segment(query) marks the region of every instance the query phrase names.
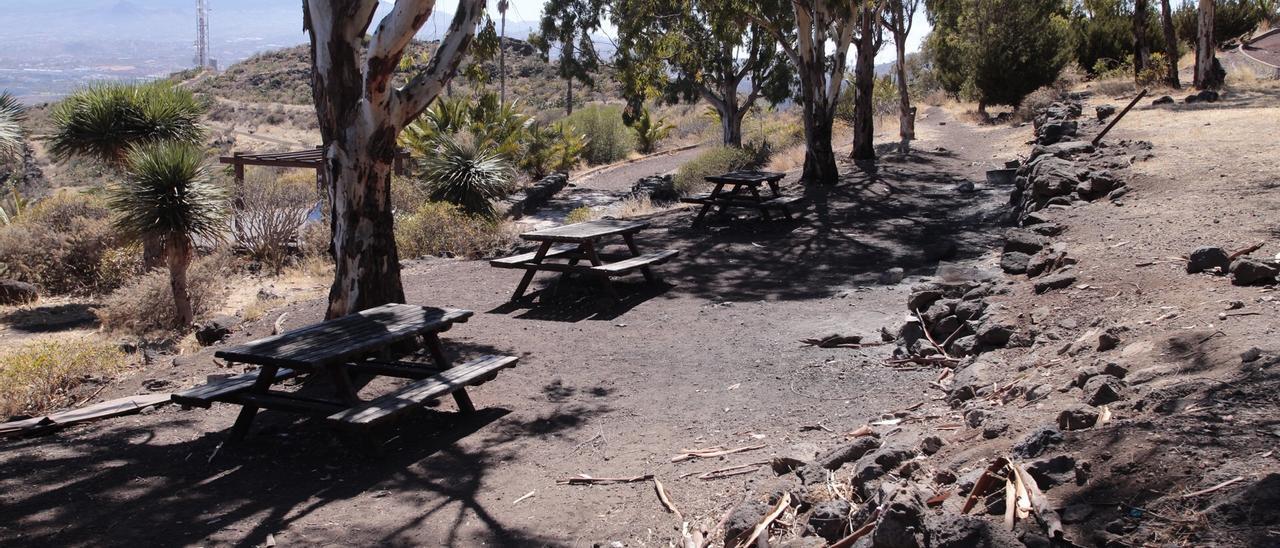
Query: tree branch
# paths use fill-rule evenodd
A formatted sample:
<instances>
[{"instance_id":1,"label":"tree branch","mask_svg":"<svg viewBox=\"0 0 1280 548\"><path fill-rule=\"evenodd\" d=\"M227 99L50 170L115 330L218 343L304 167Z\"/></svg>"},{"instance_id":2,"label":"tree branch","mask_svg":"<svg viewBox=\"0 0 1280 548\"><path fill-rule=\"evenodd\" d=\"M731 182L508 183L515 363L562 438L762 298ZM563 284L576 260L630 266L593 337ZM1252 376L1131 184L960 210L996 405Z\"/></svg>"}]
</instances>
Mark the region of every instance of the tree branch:
<instances>
[{"instance_id":1,"label":"tree branch","mask_svg":"<svg viewBox=\"0 0 1280 548\"><path fill-rule=\"evenodd\" d=\"M365 76L365 92L369 100L376 104L382 103L388 95L392 77L401 57L419 29L424 25L434 8L435 0L398 0L392 9L379 23L368 47Z\"/></svg>"},{"instance_id":2,"label":"tree branch","mask_svg":"<svg viewBox=\"0 0 1280 548\"><path fill-rule=\"evenodd\" d=\"M486 0L460 0L457 11L445 37L432 58L427 68L413 77L407 85L395 91L392 99L393 117L401 128L411 122L437 97L447 81L452 78L461 62L470 43L474 37L475 29L483 14Z\"/></svg>"}]
</instances>

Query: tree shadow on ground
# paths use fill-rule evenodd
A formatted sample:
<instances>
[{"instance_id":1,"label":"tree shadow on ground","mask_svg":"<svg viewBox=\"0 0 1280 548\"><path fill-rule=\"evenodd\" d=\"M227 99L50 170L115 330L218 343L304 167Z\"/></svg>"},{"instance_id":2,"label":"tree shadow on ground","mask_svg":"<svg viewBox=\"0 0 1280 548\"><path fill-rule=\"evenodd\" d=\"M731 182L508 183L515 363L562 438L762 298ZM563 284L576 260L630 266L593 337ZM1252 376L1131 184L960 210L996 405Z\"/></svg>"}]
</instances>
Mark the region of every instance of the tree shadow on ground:
<instances>
[{"instance_id":1,"label":"tree shadow on ground","mask_svg":"<svg viewBox=\"0 0 1280 548\"><path fill-rule=\"evenodd\" d=\"M939 261L969 259L985 253L999 234L1001 199L985 194L999 190L980 188L970 193L959 189L963 183L974 182L953 174L966 171L953 160L937 153L915 152L923 160L906 163L883 163L874 168L850 171L835 185L806 185L803 189L806 204L795 222L737 222L706 228L690 228L690 213L655 218L653 226L667 229L643 234L652 246L681 249L680 258L663 267L681 291L711 298L742 300L761 299L797 300L827 297L851 285L874 283L879 274L896 265L912 273L930 274Z\"/></svg>"},{"instance_id":2,"label":"tree shadow on ground","mask_svg":"<svg viewBox=\"0 0 1280 548\"><path fill-rule=\"evenodd\" d=\"M68 303L55 305L44 305L18 309L0 317L0 322L13 330L28 333L50 333L83 328L93 328L98 326L98 319L93 311L95 307L85 303Z\"/></svg>"},{"instance_id":3,"label":"tree shadow on ground","mask_svg":"<svg viewBox=\"0 0 1280 548\"><path fill-rule=\"evenodd\" d=\"M593 282L580 279L558 280L527 295L519 301L505 303L488 311L493 314L509 314L519 312L515 317L519 319L551 321L574 323L586 320L608 321L613 320L639 305L667 293L674 285L661 281L650 284L637 276L637 280L625 280L616 279L611 282L614 290L617 294L617 299L608 296ZM659 275L663 266L653 267Z\"/></svg>"}]
</instances>

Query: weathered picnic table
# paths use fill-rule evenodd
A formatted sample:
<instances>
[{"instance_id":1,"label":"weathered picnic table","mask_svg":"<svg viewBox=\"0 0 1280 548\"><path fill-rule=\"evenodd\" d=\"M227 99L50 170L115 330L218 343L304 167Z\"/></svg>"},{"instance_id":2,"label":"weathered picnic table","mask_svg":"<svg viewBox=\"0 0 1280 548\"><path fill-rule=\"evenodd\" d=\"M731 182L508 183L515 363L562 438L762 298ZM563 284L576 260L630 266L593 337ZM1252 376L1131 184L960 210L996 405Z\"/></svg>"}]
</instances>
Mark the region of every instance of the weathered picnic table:
<instances>
[{"instance_id":1,"label":"weathered picnic table","mask_svg":"<svg viewBox=\"0 0 1280 548\"><path fill-rule=\"evenodd\" d=\"M521 239L540 243L536 251L490 261L491 266L499 268L522 269L526 271L510 301L520 300L538 271L558 272L563 275L580 274L598 279L610 297L616 299L617 294L612 285L611 278L640 271L650 283L660 280L651 270L651 266L665 263L679 254L679 250L663 250L642 255L635 241L634 235L649 226L648 221L596 220L523 233ZM621 236L628 253L621 255L601 254L601 240L611 236ZM567 263L547 262L555 259L565 259ZM590 265L578 264L585 259Z\"/></svg>"},{"instance_id":2,"label":"weathered picnic table","mask_svg":"<svg viewBox=\"0 0 1280 548\"><path fill-rule=\"evenodd\" d=\"M221 350L214 355L231 363L259 365L259 370L218 380L172 395L175 403L206 408L216 401L243 406L230 434L232 441L244 438L259 408L286 411L327 418L331 424L348 427L367 427L452 393L461 413L475 410L464 388L493 379L501 369L515 366L517 357L488 355L454 366L446 356L438 334L473 316L473 311L400 304L389 304ZM273 385L302 373L327 376L335 389L332 398L271 389ZM360 400L356 386L360 377L394 376L414 380L403 387L367 401ZM394 358L406 347L425 348L431 358L429 363L398 360Z\"/></svg>"},{"instance_id":3,"label":"weathered picnic table","mask_svg":"<svg viewBox=\"0 0 1280 548\"><path fill-rule=\"evenodd\" d=\"M720 215L735 207L756 209L763 220L771 220L770 210L777 210L786 220L791 218L789 205L798 201L800 197L788 197L781 194L779 183L785 174L776 172L754 171L747 170L730 172L722 175L704 177L714 186L709 193L681 198L682 202L702 205L692 225L699 226L714 207ZM771 192L767 196L761 194L760 187L767 184Z\"/></svg>"}]
</instances>

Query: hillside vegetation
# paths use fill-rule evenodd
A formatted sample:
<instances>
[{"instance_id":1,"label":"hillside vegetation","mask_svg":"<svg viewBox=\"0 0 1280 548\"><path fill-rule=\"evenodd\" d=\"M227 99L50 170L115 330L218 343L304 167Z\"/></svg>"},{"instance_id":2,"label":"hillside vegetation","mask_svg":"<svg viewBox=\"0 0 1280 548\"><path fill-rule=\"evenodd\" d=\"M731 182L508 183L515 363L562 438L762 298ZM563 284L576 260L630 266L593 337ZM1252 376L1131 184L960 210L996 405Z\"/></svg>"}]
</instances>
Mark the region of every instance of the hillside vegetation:
<instances>
[{"instance_id":1,"label":"hillside vegetation","mask_svg":"<svg viewBox=\"0 0 1280 548\"><path fill-rule=\"evenodd\" d=\"M312 101L310 86L310 54L306 44L279 50L261 53L229 67L222 73L195 81L192 90L220 98L253 103L278 103L308 106ZM556 62L543 62L532 46L521 40L508 38L506 44L507 90L509 99L518 99L531 109L540 111L564 108L565 83L558 75ZM574 86L574 105L620 98L619 85L610 68L602 67L601 73L595 76L595 89L584 89L580 83ZM477 87L484 86L494 91L498 90L498 69L495 61L482 63L483 73L488 75L488 84L474 84L461 77L455 79L450 94L470 94ZM423 60L433 47L431 42L413 42L406 57ZM184 80L191 77L191 73L179 73L174 79Z\"/></svg>"}]
</instances>

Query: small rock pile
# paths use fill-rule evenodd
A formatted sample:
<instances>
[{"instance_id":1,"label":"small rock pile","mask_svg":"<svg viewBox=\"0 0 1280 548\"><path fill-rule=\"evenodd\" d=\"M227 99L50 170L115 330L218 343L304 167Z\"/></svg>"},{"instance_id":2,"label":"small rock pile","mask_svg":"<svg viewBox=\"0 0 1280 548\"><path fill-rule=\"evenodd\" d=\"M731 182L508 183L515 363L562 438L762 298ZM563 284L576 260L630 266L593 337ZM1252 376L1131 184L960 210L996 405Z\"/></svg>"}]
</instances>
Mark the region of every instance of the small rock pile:
<instances>
[{"instance_id":1,"label":"small rock pile","mask_svg":"<svg viewBox=\"0 0 1280 548\"><path fill-rule=\"evenodd\" d=\"M1232 284L1241 286L1256 285L1265 285L1277 283L1280 276L1280 261L1259 259L1243 254L1235 258L1223 248L1215 246L1205 246L1196 249L1189 255L1186 270L1190 274L1208 272L1220 275L1229 274Z\"/></svg>"},{"instance_id":2,"label":"small rock pile","mask_svg":"<svg viewBox=\"0 0 1280 548\"><path fill-rule=\"evenodd\" d=\"M1076 259L1069 256L1066 244L1061 242L1051 242L1048 237L1060 233L1060 227L1051 223L1039 223L1028 229L1010 229L1007 233L1000 264L1003 271L1009 274L1019 275L1024 274L1029 278L1036 279L1033 286L1036 293L1043 293L1058 289L1064 289L1073 286L1077 279L1074 269Z\"/></svg>"},{"instance_id":3,"label":"small rock pile","mask_svg":"<svg viewBox=\"0 0 1280 548\"><path fill-rule=\"evenodd\" d=\"M642 196L646 196L651 200L655 202L674 202L680 198L680 194L676 189L672 175L655 175L640 178L631 188L631 194L638 197Z\"/></svg>"},{"instance_id":4,"label":"small rock pile","mask_svg":"<svg viewBox=\"0 0 1280 548\"><path fill-rule=\"evenodd\" d=\"M949 357L963 357L976 355L991 349L1009 346L1025 346L1031 344L1017 336L1016 324L1001 310L989 307L985 299L990 295L1007 292L1007 288L997 287L994 283L962 282L934 282L914 286L906 304L910 313L906 321L894 331L882 329L882 339L896 344L893 354L895 358L939 357L941 353L934 343L945 350Z\"/></svg>"},{"instance_id":5,"label":"small rock pile","mask_svg":"<svg viewBox=\"0 0 1280 548\"><path fill-rule=\"evenodd\" d=\"M1052 206L1069 207L1078 202L1090 202L1105 197L1115 201L1127 193L1129 189L1115 172L1150 156L1151 143L1143 141L1122 141L1112 144L1102 142L1096 146L1080 138L1081 129L1088 125L1095 127L1114 112L1104 106L1098 108L1098 120L1081 123L1078 119L1084 106L1078 101L1067 101L1051 105L1035 119L1036 142L1029 159L1018 167L1011 203L1016 207L1020 220L1033 212Z\"/></svg>"}]
</instances>

